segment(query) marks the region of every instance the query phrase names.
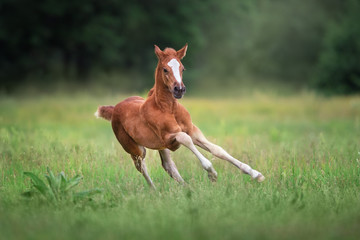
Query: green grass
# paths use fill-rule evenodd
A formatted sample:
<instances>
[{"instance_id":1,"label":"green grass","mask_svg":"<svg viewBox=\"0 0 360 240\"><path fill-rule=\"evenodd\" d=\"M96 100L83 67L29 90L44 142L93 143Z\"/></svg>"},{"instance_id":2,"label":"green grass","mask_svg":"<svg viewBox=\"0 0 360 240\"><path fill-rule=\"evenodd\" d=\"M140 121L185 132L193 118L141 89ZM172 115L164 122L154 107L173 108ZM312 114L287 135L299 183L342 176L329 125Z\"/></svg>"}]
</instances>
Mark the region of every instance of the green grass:
<instances>
[{"instance_id":1,"label":"green grass","mask_svg":"<svg viewBox=\"0 0 360 240\"><path fill-rule=\"evenodd\" d=\"M284 97L256 94L246 98L208 99L185 98L181 101L191 113L193 120L210 140L220 145L231 154L264 174L267 180L260 184L255 182L228 163L204 153L212 162L219 175L218 183L210 183L195 156L184 147L172 154L180 173L188 184L182 187L172 180L161 167L157 152L148 150L146 161L157 191L151 191L143 178L136 170L130 158L117 142L108 121L94 119L93 114L98 105L116 103L125 97L93 97L85 95L67 96L46 96L19 98L2 96L0 103L0 148L1 152L0 171L0 231L2 239L238 239L309 239L360 239L360 97L321 98L308 94ZM57 173L63 170L69 177L80 173L84 178L77 190L100 188L104 191L87 202L52 205L43 200L34 198L30 200L21 197L22 192L29 190L31 182L22 172L29 171L42 176L46 173L46 166Z\"/></svg>"}]
</instances>

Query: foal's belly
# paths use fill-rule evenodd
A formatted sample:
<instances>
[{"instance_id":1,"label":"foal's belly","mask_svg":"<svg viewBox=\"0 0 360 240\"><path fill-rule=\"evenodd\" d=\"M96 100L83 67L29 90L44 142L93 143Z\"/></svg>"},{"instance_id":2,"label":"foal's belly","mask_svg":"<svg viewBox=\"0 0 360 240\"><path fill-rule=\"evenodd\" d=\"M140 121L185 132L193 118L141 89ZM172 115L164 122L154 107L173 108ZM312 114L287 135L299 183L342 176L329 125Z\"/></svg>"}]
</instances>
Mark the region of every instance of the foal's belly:
<instances>
[{"instance_id":1,"label":"foal's belly","mask_svg":"<svg viewBox=\"0 0 360 240\"><path fill-rule=\"evenodd\" d=\"M126 99L115 106L114 113L117 115L113 116L112 121L119 121L128 135L139 145L143 146L147 148L159 150L165 148L165 144L154 132L142 118L140 112L140 108L144 101L141 97L132 97L127 99Z\"/></svg>"}]
</instances>

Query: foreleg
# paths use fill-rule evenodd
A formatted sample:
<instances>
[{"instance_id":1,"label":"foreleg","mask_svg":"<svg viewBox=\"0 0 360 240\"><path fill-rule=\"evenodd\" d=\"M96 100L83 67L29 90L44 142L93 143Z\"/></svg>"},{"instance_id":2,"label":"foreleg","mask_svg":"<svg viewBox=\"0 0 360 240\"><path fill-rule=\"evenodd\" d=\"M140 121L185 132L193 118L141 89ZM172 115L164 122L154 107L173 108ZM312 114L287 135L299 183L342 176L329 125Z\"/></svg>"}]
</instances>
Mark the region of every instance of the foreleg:
<instances>
[{"instance_id":1,"label":"foreleg","mask_svg":"<svg viewBox=\"0 0 360 240\"><path fill-rule=\"evenodd\" d=\"M219 158L227 161L231 163L241 170L243 172L250 175L253 179L255 179L259 182L260 182L264 181L265 177L259 172L258 171L253 169L248 165L240 161L233 157L222 148L219 146L212 143L208 141L199 129L195 126L194 125L192 137L194 143L205 150L210 152L215 156Z\"/></svg>"},{"instance_id":2,"label":"foreleg","mask_svg":"<svg viewBox=\"0 0 360 240\"><path fill-rule=\"evenodd\" d=\"M175 164L171 158L170 151L169 149L165 149L163 150L159 150L160 158L161 156L162 165L166 172L174 179L178 182L180 183L184 183L184 181L180 174L179 173L177 168Z\"/></svg>"},{"instance_id":3,"label":"foreleg","mask_svg":"<svg viewBox=\"0 0 360 240\"><path fill-rule=\"evenodd\" d=\"M194 153L199 160L203 168L208 172L208 176L211 181L216 181L217 179L217 173L213 167L211 162L202 155L195 146L190 136L187 134L183 132L180 132L173 134L173 138L174 136L175 140L189 149Z\"/></svg>"}]
</instances>

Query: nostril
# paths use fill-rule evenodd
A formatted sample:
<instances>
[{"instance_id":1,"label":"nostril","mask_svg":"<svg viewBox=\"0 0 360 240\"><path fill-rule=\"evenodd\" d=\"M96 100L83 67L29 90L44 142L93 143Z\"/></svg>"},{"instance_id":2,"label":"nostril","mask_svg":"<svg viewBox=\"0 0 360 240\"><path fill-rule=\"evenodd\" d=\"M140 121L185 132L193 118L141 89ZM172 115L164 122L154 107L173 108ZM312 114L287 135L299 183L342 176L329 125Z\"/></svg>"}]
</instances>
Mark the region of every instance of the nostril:
<instances>
[{"instance_id":1,"label":"nostril","mask_svg":"<svg viewBox=\"0 0 360 240\"><path fill-rule=\"evenodd\" d=\"M176 91L177 93L180 89L176 86L174 88L175 93Z\"/></svg>"},{"instance_id":2,"label":"nostril","mask_svg":"<svg viewBox=\"0 0 360 240\"><path fill-rule=\"evenodd\" d=\"M186 88L185 85L182 89L182 93L183 91L185 94L186 90Z\"/></svg>"}]
</instances>

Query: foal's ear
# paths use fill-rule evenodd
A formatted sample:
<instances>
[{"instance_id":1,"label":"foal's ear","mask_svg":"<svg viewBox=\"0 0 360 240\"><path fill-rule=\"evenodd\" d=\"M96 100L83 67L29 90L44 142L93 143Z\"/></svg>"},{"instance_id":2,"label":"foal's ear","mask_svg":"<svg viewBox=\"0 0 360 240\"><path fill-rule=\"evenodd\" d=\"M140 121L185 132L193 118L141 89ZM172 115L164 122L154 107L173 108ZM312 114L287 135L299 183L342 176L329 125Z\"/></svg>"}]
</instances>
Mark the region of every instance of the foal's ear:
<instances>
[{"instance_id":1,"label":"foal's ear","mask_svg":"<svg viewBox=\"0 0 360 240\"><path fill-rule=\"evenodd\" d=\"M186 42L186 45L181 49L177 51L177 56L179 59L183 59L181 58L185 57L188 45Z\"/></svg>"},{"instance_id":2,"label":"foal's ear","mask_svg":"<svg viewBox=\"0 0 360 240\"><path fill-rule=\"evenodd\" d=\"M155 49L155 53L159 60L162 58L163 54L163 53L157 45L154 45Z\"/></svg>"}]
</instances>

